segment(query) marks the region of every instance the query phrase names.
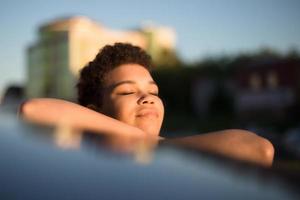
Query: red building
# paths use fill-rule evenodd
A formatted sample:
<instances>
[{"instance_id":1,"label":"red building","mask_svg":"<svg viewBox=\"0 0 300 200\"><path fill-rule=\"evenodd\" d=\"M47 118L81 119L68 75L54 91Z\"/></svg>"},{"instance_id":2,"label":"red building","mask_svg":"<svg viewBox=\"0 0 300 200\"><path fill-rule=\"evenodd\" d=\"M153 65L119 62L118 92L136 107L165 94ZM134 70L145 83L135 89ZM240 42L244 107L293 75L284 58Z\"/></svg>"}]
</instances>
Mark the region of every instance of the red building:
<instances>
[{"instance_id":1,"label":"red building","mask_svg":"<svg viewBox=\"0 0 300 200\"><path fill-rule=\"evenodd\" d=\"M242 119L249 119L278 120L282 119L288 115L287 111L292 105L297 103L300 85L300 64L299 60L273 60L261 60L238 68L235 75L234 81L236 86L235 97L235 110L238 117Z\"/></svg>"}]
</instances>

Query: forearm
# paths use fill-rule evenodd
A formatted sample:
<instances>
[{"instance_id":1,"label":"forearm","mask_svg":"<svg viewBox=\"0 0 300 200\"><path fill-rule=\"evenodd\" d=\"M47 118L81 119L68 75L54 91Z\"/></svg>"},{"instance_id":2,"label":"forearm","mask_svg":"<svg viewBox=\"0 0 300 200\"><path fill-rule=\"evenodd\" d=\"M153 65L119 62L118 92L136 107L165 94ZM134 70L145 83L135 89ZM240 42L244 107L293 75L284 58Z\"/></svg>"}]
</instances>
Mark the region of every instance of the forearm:
<instances>
[{"instance_id":1,"label":"forearm","mask_svg":"<svg viewBox=\"0 0 300 200\"><path fill-rule=\"evenodd\" d=\"M274 150L273 146L269 141L250 132L242 130L232 129L233 130L228 130L193 136L166 140L164 141L185 146L201 150L226 156L232 158L245 161L257 163L266 166L270 166L272 163L274 155Z\"/></svg>"},{"instance_id":2,"label":"forearm","mask_svg":"<svg viewBox=\"0 0 300 200\"><path fill-rule=\"evenodd\" d=\"M21 109L21 113L23 117L27 120L38 123L42 124L51 125L56 125L60 123L64 123L76 129L83 129L103 133L101 134L118 135L122 135L135 136L139 137L144 135L144 132L137 128L126 124L102 114L94 111L87 108L74 103L62 100L54 99L41 98L39 99L33 99L28 101L24 103Z\"/></svg>"}]
</instances>

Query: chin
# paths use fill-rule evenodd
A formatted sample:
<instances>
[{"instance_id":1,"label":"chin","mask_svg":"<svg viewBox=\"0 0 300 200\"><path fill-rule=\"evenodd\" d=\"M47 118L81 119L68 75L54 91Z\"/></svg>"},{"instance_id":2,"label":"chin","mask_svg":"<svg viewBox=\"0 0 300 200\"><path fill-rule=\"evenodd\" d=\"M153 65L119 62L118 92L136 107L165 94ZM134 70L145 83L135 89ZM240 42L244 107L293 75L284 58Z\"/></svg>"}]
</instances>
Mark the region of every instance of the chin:
<instances>
[{"instance_id":1,"label":"chin","mask_svg":"<svg viewBox=\"0 0 300 200\"><path fill-rule=\"evenodd\" d=\"M156 136L158 136L160 132L160 128L159 128L155 126L139 126L140 130L141 129L149 135Z\"/></svg>"},{"instance_id":2,"label":"chin","mask_svg":"<svg viewBox=\"0 0 300 200\"><path fill-rule=\"evenodd\" d=\"M136 127L140 128L142 130L148 134L154 136L158 136L160 133L161 124L160 120L154 119L156 120L150 119L144 118L146 119L139 120L135 122Z\"/></svg>"}]
</instances>

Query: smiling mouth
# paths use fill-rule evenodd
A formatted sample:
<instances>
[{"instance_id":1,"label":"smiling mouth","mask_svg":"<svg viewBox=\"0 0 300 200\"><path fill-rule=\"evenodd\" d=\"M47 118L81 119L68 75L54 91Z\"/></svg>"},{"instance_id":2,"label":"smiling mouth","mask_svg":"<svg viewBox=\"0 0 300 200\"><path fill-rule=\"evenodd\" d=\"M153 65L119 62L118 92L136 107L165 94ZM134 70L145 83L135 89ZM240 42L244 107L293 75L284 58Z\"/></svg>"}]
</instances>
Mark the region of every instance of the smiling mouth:
<instances>
[{"instance_id":1,"label":"smiling mouth","mask_svg":"<svg viewBox=\"0 0 300 200\"><path fill-rule=\"evenodd\" d=\"M156 111L150 110L143 110L145 111L141 111L138 115L135 116L140 117L153 117L158 118L158 113Z\"/></svg>"}]
</instances>

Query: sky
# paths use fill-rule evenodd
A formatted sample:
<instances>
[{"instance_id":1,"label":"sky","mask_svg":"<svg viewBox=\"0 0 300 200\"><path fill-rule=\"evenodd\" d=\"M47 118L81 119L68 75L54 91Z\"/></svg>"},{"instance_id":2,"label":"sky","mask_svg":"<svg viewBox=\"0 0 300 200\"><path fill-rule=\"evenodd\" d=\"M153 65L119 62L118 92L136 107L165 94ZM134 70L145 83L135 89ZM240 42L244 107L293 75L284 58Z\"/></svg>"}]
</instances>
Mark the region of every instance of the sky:
<instances>
[{"instance_id":1,"label":"sky","mask_svg":"<svg viewBox=\"0 0 300 200\"><path fill-rule=\"evenodd\" d=\"M104 0L53 0L49 1L35 0L20 1L14 0L0 0L0 25L1 29L0 46L0 95L9 84L24 84L26 80L26 48L37 40L37 29L43 23L59 17L78 15L86 16L100 23L109 28L117 30L125 30L139 27L145 22L151 22L155 24L172 27L176 32L176 49L180 57L187 62L193 62L209 56L225 54L230 55L241 52L254 51L264 47L269 47L285 54L291 47L300 51L300 0L189 0Z\"/></svg>"}]
</instances>

